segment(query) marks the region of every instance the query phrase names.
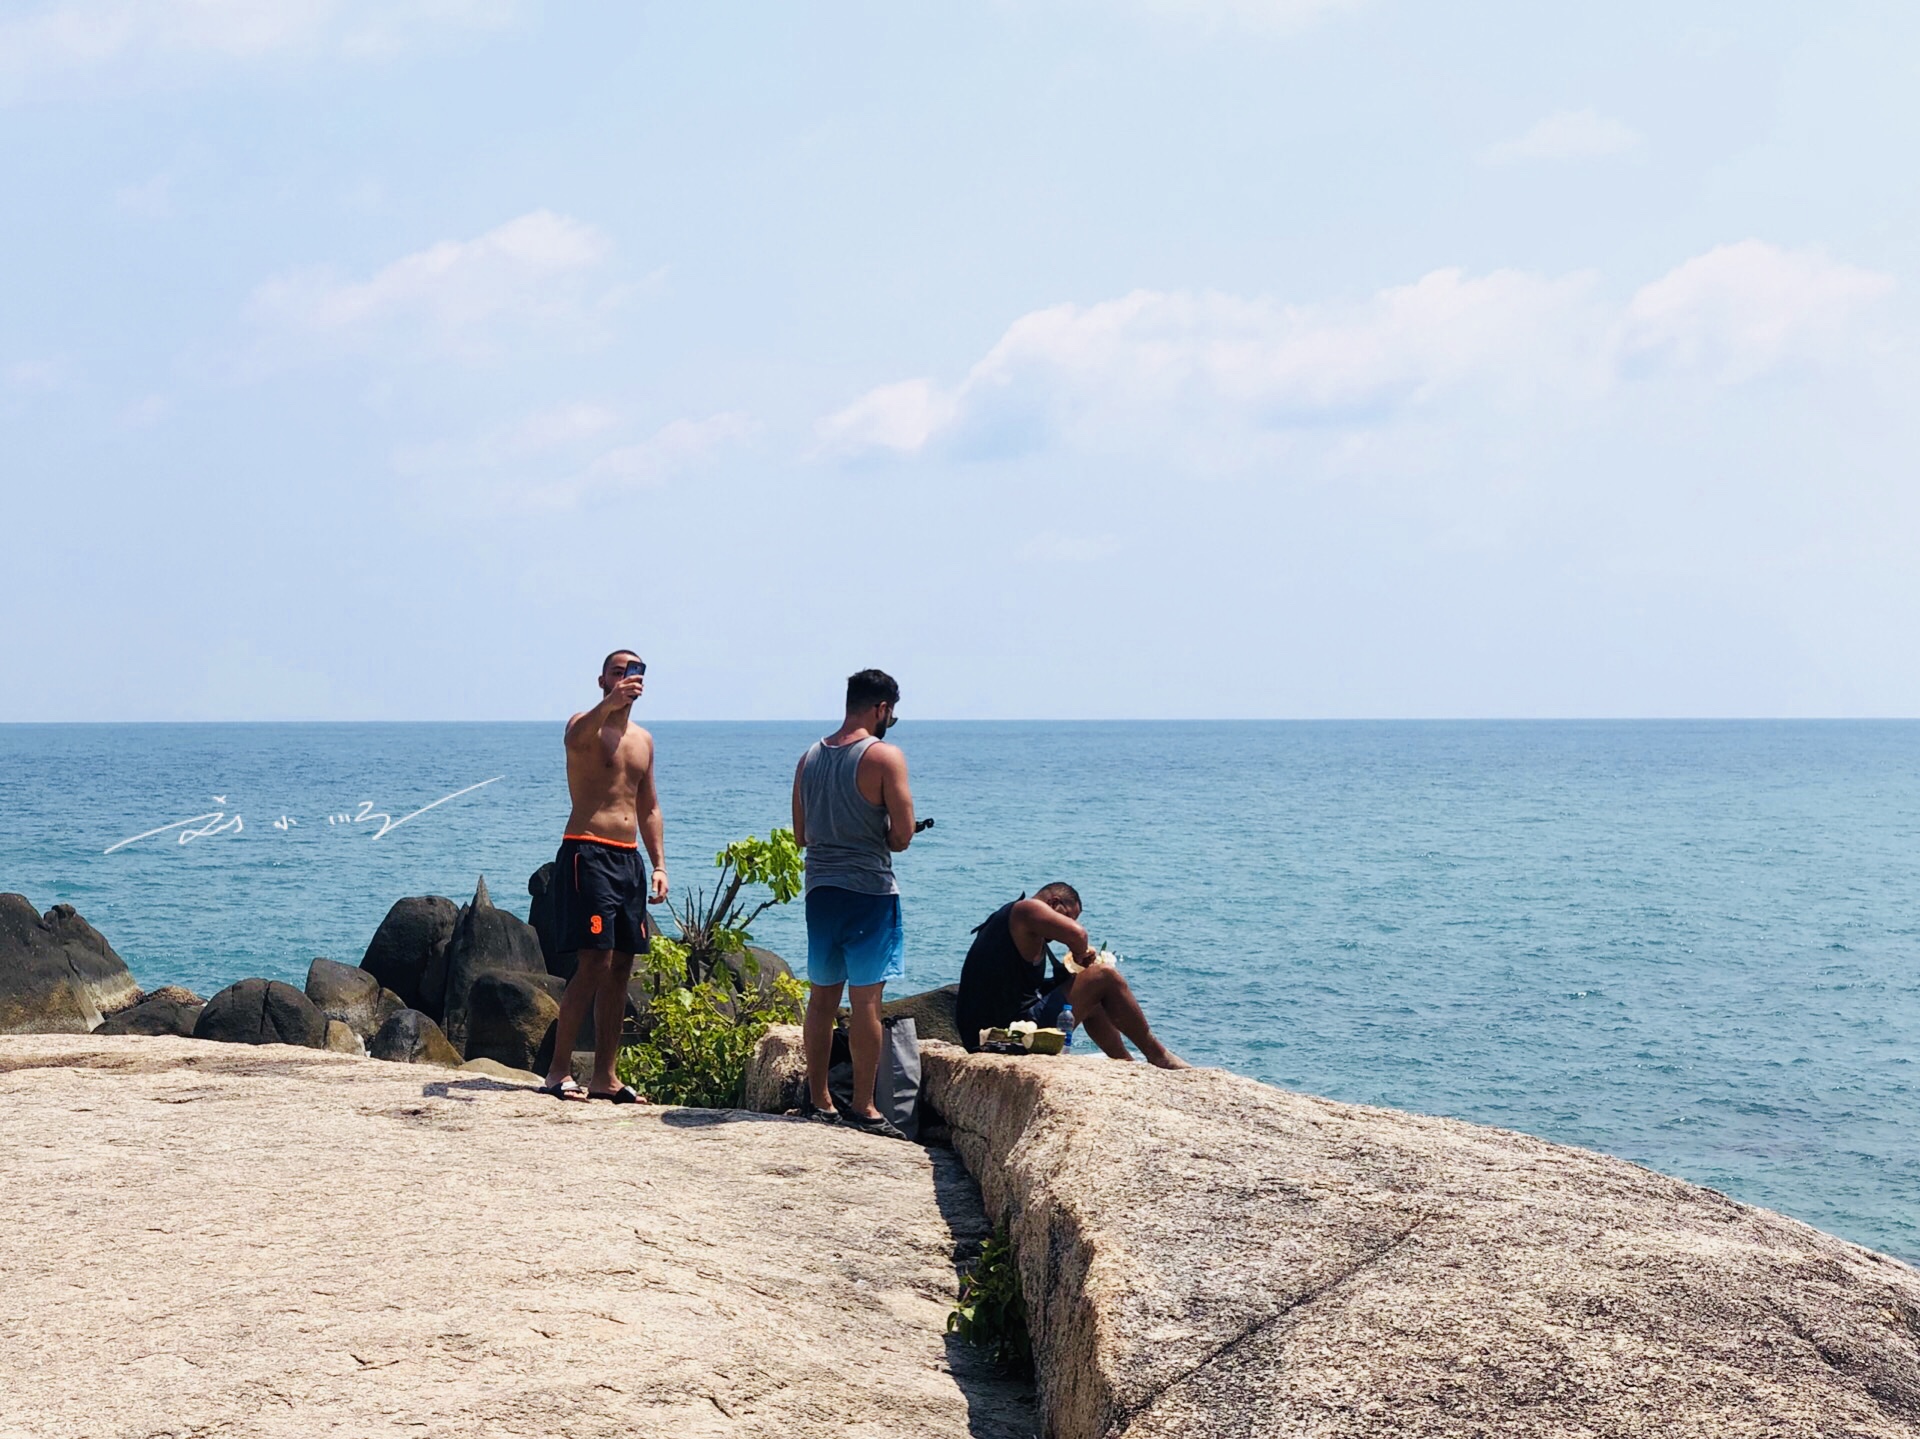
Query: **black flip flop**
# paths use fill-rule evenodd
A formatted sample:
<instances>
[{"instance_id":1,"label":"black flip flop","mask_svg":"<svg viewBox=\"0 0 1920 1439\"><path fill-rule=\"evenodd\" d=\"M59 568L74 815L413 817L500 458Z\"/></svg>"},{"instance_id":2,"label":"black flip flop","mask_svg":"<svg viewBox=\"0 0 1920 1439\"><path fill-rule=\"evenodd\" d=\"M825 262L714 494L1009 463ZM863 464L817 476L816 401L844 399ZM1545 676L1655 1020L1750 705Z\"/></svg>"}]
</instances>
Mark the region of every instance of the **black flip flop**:
<instances>
[{"instance_id":1,"label":"black flip flop","mask_svg":"<svg viewBox=\"0 0 1920 1439\"><path fill-rule=\"evenodd\" d=\"M843 1109L839 1114L839 1124L860 1132L903 1141L907 1141L907 1136L885 1116L866 1117Z\"/></svg>"},{"instance_id":2,"label":"black flip flop","mask_svg":"<svg viewBox=\"0 0 1920 1439\"><path fill-rule=\"evenodd\" d=\"M539 1088L542 1094L564 1101L583 1102L589 1098L589 1093L578 1084L570 1075L553 1084L544 1084Z\"/></svg>"},{"instance_id":3,"label":"black flip flop","mask_svg":"<svg viewBox=\"0 0 1920 1439\"><path fill-rule=\"evenodd\" d=\"M620 1088L610 1091L586 1090L588 1099L608 1100L616 1104L637 1104L648 1102L630 1086L623 1084Z\"/></svg>"}]
</instances>

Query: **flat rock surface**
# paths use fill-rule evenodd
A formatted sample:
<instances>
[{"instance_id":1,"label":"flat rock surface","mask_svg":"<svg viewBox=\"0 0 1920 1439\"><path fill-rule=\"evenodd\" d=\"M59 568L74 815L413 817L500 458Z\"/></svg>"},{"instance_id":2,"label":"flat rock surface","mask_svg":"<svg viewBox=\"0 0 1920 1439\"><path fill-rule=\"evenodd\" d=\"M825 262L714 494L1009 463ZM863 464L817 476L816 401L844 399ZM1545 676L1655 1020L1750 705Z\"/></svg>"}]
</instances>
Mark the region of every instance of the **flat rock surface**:
<instances>
[{"instance_id":1,"label":"flat rock surface","mask_svg":"<svg viewBox=\"0 0 1920 1439\"><path fill-rule=\"evenodd\" d=\"M954 1291L954 1250L983 1234L979 1196L952 1155L794 1121L714 1112L564 1104L478 1073L421 1069L286 1047L222 1045L171 1037L22 1036L0 1039L0 1395L0 1437L45 1439L180 1439L200 1435L345 1436L1030 1436L1039 1432L1027 1394L995 1377L942 1332Z\"/></svg>"},{"instance_id":2,"label":"flat rock surface","mask_svg":"<svg viewBox=\"0 0 1920 1439\"><path fill-rule=\"evenodd\" d=\"M996 1213L1012 1212L1049 1421L1056 1439L1241 1439L1279 1435L1608 1439L1644 1436L1756 1439L1920 1436L1920 1273L1795 1221L1621 1160L1469 1123L1325 1101L1217 1071L1170 1073L1094 1058L999 1058L929 1044L922 1055L928 1091Z\"/></svg>"}]
</instances>

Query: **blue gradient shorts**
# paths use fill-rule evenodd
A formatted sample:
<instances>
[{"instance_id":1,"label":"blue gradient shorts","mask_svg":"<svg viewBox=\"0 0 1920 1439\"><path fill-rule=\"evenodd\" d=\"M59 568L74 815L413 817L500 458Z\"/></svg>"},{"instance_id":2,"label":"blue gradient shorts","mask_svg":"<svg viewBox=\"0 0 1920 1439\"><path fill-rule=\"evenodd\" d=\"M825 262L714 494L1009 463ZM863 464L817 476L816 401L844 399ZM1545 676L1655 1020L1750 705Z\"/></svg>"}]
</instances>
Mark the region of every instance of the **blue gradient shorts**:
<instances>
[{"instance_id":1,"label":"blue gradient shorts","mask_svg":"<svg viewBox=\"0 0 1920 1439\"><path fill-rule=\"evenodd\" d=\"M808 979L811 984L869 986L900 978L904 972L904 936L899 895L862 893L823 885L806 893L805 901L808 941Z\"/></svg>"}]
</instances>

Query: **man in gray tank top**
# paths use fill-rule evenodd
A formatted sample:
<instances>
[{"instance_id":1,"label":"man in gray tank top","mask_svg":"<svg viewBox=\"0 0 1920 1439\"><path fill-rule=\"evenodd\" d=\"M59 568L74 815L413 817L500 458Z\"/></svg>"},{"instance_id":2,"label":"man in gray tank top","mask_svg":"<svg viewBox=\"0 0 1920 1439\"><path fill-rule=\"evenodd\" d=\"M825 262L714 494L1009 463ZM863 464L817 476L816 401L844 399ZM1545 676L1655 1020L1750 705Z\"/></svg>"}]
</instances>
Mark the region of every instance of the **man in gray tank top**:
<instances>
[{"instance_id":1,"label":"man in gray tank top","mask_svg":"<svg viewBox=\"0 0 1920 1439\"><path fill-rule=\"evenodd\" d=\"M908 848L916 828L905 755L882 738L897 721L898 684L881 670L864 670L848 678L843 725L807 750L795 770L792 802L794 835L805 852L805 896L810 991L804 1028L809 1087L817 1118L904 1140L905 1136L876 1109L873 1097L882 1037L881 1003L885 982L903 975L904 936L891 856ZM827 1084L832 1038L843 984L850 993L849 1041L853 1070L852 1104L847 1111L836 1111Z\"/></svg>"}]
</instances>

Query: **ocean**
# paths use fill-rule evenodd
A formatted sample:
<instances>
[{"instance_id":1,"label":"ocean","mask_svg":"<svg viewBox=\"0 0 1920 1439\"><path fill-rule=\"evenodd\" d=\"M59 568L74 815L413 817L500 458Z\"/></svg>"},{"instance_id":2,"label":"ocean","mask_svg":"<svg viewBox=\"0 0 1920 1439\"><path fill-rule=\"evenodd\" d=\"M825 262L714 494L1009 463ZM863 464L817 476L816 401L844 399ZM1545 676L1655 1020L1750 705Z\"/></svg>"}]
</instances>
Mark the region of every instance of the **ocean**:
<instances>
[{"instance_id":1,"label":"ocean","mask_svg":"<svg viewBox=\"0 0 1920 1439\"><path fill-rule=\"evenodd\" d=\"M900 727L920 811L939 821L902 859L909 992L955 980L973 926L1004 901L1058 877L1079 887L1094 940L1117 951L1158 1032L1184 1057L1325 1096L1495 1124L1616 1154L1775 1209L1911 1261L1920 1260L1920 1128L1912 1121L1920 1030L1920 722L941 723L909 721ZM110 939L145 987L180 982L205 994L249 974L301 982L314 955L355 962L393 899L423 892L465 899L483 874L497 904L526 913L526 877L552 855L567 811L559 724L0 726L0 889L76 907ZM787 823L792 764L825 723L659 723L655 729L671 876L678 891L705 881L722 842ZM764 916L755 937L802 967L804 927L797 904Z\"/></svg>"}]
</instances>

